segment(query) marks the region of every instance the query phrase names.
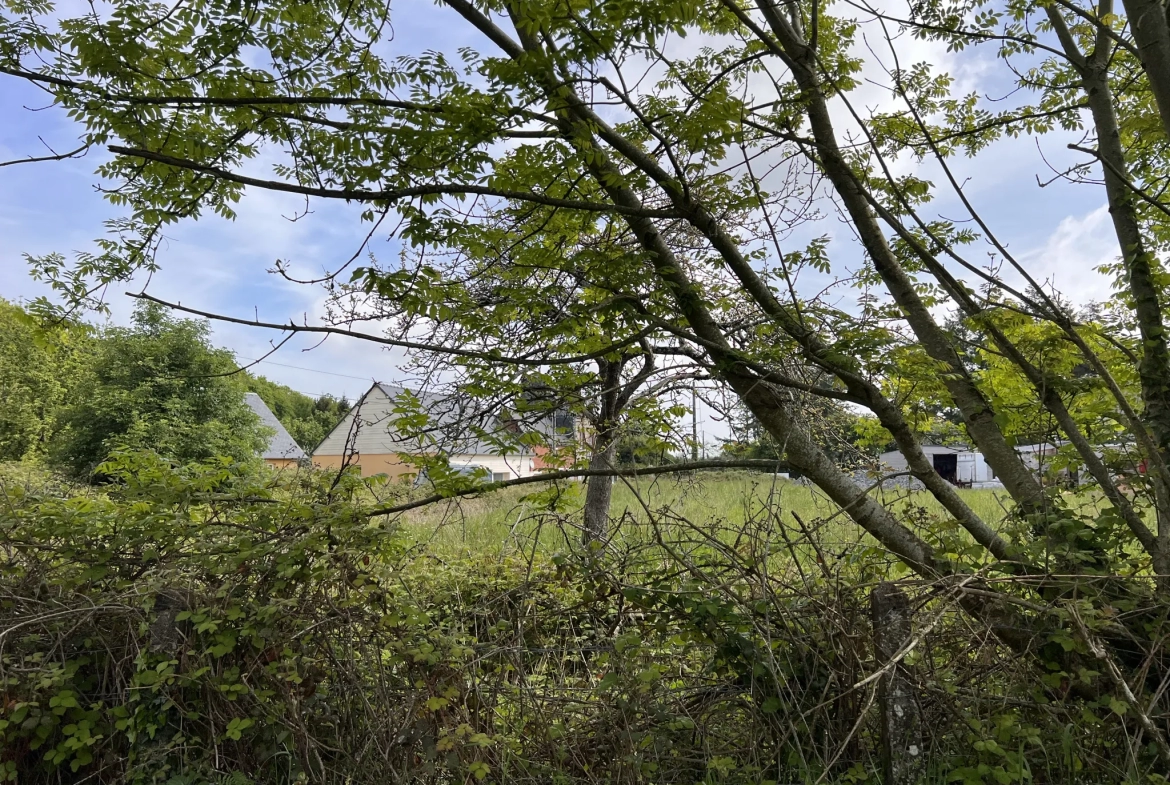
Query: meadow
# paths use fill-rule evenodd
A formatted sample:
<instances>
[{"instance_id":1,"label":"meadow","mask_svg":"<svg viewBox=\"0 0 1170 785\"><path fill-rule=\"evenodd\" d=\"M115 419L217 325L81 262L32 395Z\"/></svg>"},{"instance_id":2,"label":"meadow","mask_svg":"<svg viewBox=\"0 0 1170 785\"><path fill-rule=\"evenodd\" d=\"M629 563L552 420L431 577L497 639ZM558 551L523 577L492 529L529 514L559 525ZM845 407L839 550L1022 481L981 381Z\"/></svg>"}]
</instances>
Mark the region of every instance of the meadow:
<instances>
[{"instance_id":1,"label":"meadow","mask_svg":"<svg viewBox=\"0 0 1170 785\"><path fill-rule=\"evenodd\" d=\"M640 545L665 529L677 533L685 529L730 535L766 521L789 530L797 540L814 537L822 547L839 550L862 543L863 532L842 514L840 508L812 485L764 473L732 471L685 475L661 475L645 478L620 478L616 484L611 509L610 546ZM550 554L580 548L580 506L583 501L582 484L565 482L557 510L550 509L546 486L535 492L531 486L458 499L409 512L400 521L416 542L428 544L436 553L454 555L502 556L515 552ZM920 524L946 517L942 508L929 494L901 489L883 489L872 491ZM983 519L1000 523L1010 513L1010 500L1004 491L960 489L960 494Z\"/></svg>"}]
</instances>

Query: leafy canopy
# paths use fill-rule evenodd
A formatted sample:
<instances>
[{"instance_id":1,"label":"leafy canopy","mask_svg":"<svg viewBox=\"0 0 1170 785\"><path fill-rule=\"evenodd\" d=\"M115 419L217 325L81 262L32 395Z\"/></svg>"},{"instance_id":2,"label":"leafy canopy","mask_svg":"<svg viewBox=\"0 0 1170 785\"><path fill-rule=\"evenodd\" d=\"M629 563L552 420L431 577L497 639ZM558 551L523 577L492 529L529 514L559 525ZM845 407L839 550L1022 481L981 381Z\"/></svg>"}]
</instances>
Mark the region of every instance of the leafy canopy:
<instances>
[{"instance_id":1,"label":"leafy canopy","mask_svg":"<svg viewBox=\"0 0 1170 785\"><path fill-rule=\"evenodd\" d=\"M230 352L211 346L207 323L174 318L156 306L144 305L136 309L131 327L106 327L91 359L71 388L70 400L58 418L61 432L53 448L53 460L77 474L87 474L116 449L149 449L181 464L221 455L245 462L262 450L268 435L244 401L245 387Z\"/></svg>"}]
</instances>

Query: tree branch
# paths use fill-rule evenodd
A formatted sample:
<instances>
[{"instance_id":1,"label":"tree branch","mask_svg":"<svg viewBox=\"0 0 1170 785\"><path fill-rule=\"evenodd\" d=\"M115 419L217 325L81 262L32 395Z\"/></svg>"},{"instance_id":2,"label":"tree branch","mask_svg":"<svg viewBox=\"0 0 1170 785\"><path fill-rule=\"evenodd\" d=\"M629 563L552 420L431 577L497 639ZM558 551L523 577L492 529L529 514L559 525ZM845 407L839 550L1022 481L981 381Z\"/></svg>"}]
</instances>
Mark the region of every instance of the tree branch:
<instances>
[{"instance_id":1,"label":"tree branch","mask_svg":"<svg viewBox=\"0 0 1170 785\"><path fill-rule=\"evenodd\" d=\"M371 517L400 513L450 499L532 484L568 479L595 477L637 477L705 470L746 468L779 471L785 463L781 461L757 459L739 460L715 460L697 461L661 466L624 469L573 469L553 471L507 481L486 483L446 494L436 494L414 501L382 508L377 508L366 514Z\"/></svg>"},{"instance_id":2,"label":"tree branch","mask_svg":"<svg viewBox=\"0 0 1170 785\"><path fill-rule=\"evenodd\" d=\"M1101 163L1103 167L1107 168L1117 177L1119 182L1128 188L1140 199L1169 217L1170 217L1170 208L1147 194L1127 177L1124 172L1118 169L1111 161L1104 157L1096 150L1076 144L1070 143L1066 148L1090 155Z\"/></svg>"},{"instance_id":3,"label":"tree branch","mask_svg":"<svg viewBox=\"0 0 1170 785\"><path fill-rule=\"evenodd\" d=\"M308 196L356 201L393 202L429 195L479 195L535 203L557 208L594 212L635 213L646 217L671 219L679 217L674 210L633 210L602 202L590 202L545 196L531 191L515 191L471 184L430 184L378 191L359 189L325 189L251 177L194 161L138 148L130 148L111 144L108 149L115 154L140 158L187 170L200 172L225 181L272 190Z\"/></svg>"},{"instance_id":4,"label":"tree branch","mask_svg":"<svg viewBox=\"0 0 1170 785\"><path fill-rule=\"evenodd\" d=\"M70 152L37 157L31 157L0 162L0 168L18 164L43 162L52 161L58 161L81 156L85 154L91 146L87 143Z\"/></svg>"},{"instance_id":5,"label":"tree branch","mask_svg":"<svg viewBox=\"0 0 1170 785\"><path fill-rule=\"evenodd\" d=\"M636 343L650 334L654 329L648 327L624 340L614 343L590 353L559 358L510 357L487 351L479 351L394 339L340 328L324 326L298 325L292 322L284 323L275 323L239 318L192 308L157 298L143 292L137 293L125 292L128 297L155 303L171 309L209 319L248 326L285 331L339 335L401 348L444 354L505 364L534 367L571 364L592 360Z\"/></svg>"}]
</instances>

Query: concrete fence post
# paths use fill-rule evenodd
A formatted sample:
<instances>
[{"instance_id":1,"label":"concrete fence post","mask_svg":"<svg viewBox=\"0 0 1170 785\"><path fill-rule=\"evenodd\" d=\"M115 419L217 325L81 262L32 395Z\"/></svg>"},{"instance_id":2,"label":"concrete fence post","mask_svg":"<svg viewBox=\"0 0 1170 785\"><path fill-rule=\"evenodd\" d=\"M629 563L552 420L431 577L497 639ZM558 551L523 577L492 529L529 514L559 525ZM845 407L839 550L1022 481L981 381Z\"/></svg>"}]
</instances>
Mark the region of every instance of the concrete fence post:
<instances>
[{"instance_id":1,"label":"concrete fence post","mask_svg":"<svg viewBox=\"0 0 1170 785\"><path fill-rule=\"evenodd\" d=\"M884 785L919 785L923 775L924 760L919 709L912 682L900 661L881 677L878 685L881 755ZM883 582L871 591L871 612L876 663L879 668L887 666L912 636L912 615L908 596L893 583Z\"/></svg>"}]
</instances>

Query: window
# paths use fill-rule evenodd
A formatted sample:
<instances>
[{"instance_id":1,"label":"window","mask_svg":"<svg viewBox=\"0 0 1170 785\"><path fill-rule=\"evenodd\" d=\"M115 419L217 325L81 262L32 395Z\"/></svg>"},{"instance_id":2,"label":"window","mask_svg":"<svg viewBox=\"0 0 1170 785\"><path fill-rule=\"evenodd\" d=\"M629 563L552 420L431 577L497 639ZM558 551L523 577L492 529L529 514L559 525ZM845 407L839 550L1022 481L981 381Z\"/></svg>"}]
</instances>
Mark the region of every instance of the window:
<instances>
[{"instance_id":1,"label":"window","mask_svg":"<svg viewBox=\"0 0 1170 785\"><path fill-rule=\"evenodd\" d=\"M553 420L554 430L572 433L575 426L575 419L574 415L568 412L560 411L554 412Z\"/></svg>"},{"instance_id":2,"label":"window","mask_svg":"<svg viewBox=\"0 0 1170 785\"><path fill-rule=\"evenodd\" d=\"M510 473L506 472L498 472L492 474L492 482L503 482L511 479Z\"/></svg>"}]
</instances>

